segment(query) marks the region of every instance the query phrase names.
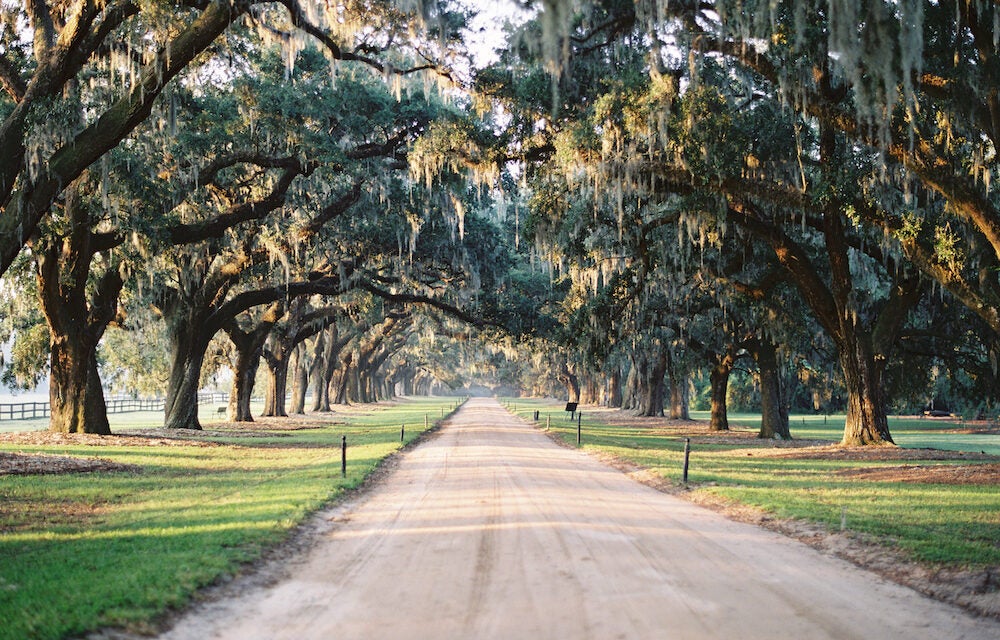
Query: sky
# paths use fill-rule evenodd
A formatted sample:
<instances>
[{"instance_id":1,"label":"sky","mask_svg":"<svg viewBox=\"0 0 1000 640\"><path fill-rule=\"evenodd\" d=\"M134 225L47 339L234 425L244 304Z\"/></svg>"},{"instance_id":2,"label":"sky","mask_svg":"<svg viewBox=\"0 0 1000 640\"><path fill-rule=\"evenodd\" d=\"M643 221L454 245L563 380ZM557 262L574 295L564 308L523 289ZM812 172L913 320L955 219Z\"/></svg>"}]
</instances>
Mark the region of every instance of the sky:
<instances>
[{"instance_id":1,"label":"sky","mask_svg":"<svg viewBox=\"0 0 1000 640\"><path fill-rule=\"evenodd\" d=\"M479 12L470 25L473 35L469 41L469 47L477 67L482 67L494 62L498 59L495 49L503 45L505 38L503 31L504 24L508 21L518 23L527 19L529 14L512 0L464 0L463 4L471 9Z\"/></svg>"}]
</instances>

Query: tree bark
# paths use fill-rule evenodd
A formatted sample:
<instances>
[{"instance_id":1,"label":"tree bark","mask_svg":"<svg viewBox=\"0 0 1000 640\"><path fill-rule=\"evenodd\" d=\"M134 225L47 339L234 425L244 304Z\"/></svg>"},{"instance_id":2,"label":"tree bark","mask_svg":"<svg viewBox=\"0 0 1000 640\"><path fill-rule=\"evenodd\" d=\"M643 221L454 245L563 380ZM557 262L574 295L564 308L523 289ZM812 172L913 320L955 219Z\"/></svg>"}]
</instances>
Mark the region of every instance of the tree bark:
<instances>
[{"instance_id":1,"label":"tree bark","mask_svg":"<svg viewBox=\"0 0 1000 640\"><path fill-rule=\"evenodd\" d=\"M263 416L287 416L286 399L289 368L292 354L303 341L323 330L332 320L334 315L330 308L308 310L307 304L297 299L290 311L287 320L281 325L275 327L271 334L270 346L264 350L264 356L267 363L269 375Z\"/></svg>"},{"instance_id":2,"label":"tree bark","mask_svg":"<svg viewBox=\"0 0 1000 640\"><path fill-rule=\"evenodd\" d=\"M762 413L761 426L758 437L764 439L776 439L791 440L789 428L788 412L784 400L777 358L777 347L772 341L762 338L757 338L751 345L751 351L759 369Z\"/></svg>"},{"instance_id":3,"label":"tree bark","mask_svg":"<svg viewBox=\"0 0 1000 640\"><path fill-rule=\"evenodd\" d=\"M666 360L667 376L669 382L670 404L669 418L673 420L689 420L689 384L687 372L672 354L665 348L667 352Z\"/></svg>"},{"instance_id":4,"label":"tree bark","mask_svg":"<svg viewBox=\"0 0 1000 640\"><path fill-rule=\"evenodd\" d=\"M667 348L660 345L653 359L646 361L647 370L640 373L641 377L640 381L641 397L638 415L646 417L660 417L664 416L665 392L665 376L667 368Z\"/></svg>"},{"instance_id":5,"label":"tree bark","mask_svg":"<svg viewBox=\"0 0 1000 640\"><path fill-rule=\"evenodd\" d=\"M710 384L711 406L709 431L729 431L727 407L727 394L730 375L735 363L735 357L732 349L715 357L715 361L710 373Z\"/></svg>"},{"instance_id":6,"label":"tree bark","mask_svg":"<svg viewBox=\"0 0 1000 640\"><path fill-rule=\"evenodd\" d=\"M882 376L885 360L875 358L869 335L849 332L840 349L839 357L848 393L846 418L842 446L855 446L886 443L891 445L893 441L889 431L884 397Z\"/></svg>"},{"instance_id":7,"label":"tree bark","mask_svg":"<svg viewBox=\"0 0 1000 640\"><path fill-rule=\"evenodd\" d=\"M331 403L336 397L336 393L334 376L340 361L340 355L343 349L354 336L350 334L340 337L337 324L331 324L328 330L329 336L326 350L322 356L321 366L316 367L314 386L317 391L312 410L329 412L331 408Z\"/></svg>"},{"instance_id":8,"label":"tree bark","mask_svg":"<svg viewBox=\"0 0 1000 640\"><path fill-rule=\"evenodd\" d=\"M272 354L266 358L268 370L268 386L265 399L265 407L262 415L273 417L287 417L286 400L287 388L288 360L285 353Z\"/></svg>"},{"instance_id":9,"label":"tree bark","mask_svg":"<svg viewBox=\"0 0 1000 640\"><path fill-rule=\"evenodd\" d=\"M337 382L337 391L333 398L334 404L349 404L348 393L348 388L350 381L353 365L353 359L354 355L353 351L350 351L342 357L342 366L340 370L339 380Z\"/></svg>"},{"instance_id":10,"label":"tree bark","mask_svg":"<svg viewBox=\"0 0 1000 640\"><path fill-rule=\"evenodd\" d=\"M577 376L570 368L567 361L564 357L560 359L560 369L558 377L564 386L567 397L567 402L576 403L580 403L580 384Z\"/></svg>"},{"instance_id":11,"label":"tree bark","mask_svg":"<svg viewBox=\"0 0 1000 640\"><path fill-rule=\"evenodd\" d=\"M361 364L360 357L356 363L345 371L347 377L346 382L346 404L354 402L365 402L361 398L361 391L360 372Z\"/></svg>"},{"instance_id":12,"label":"tree bark","mask_svg":"<svg viewBox=\"0 0 1000 640\"><path fill-rule=\"evenodd\" d=\"M630 365L623 391L623 395L621 407L624 410L639 410L640 382L640 371L646 367L634 353L630 355Z\"/></svg>"},{"instance_id":13,"label":"tree bark","mask_svg":"<svg viewBox=\"0 0 1000 640\"><path fill-rule=\"evenodd\" d=\"M285 314L283 301L279 301L271 304L263 313L256 326L247 331L242 330L236 317L226 324L225 329L237 351L233 384L230 397L229 412L229 419L236 422L253 422L250 404L265 340L277 321Z\"/></svg>"},{"instance_id":14,"label":"tree bark","mask_svg":"<svg viewBox=\"0 0 1000 640\"><path fill-rule=\"evenodd\" d=\"M292 391L292 402L290 408L290 413L295 414L305 414L305 401L308 389L309 371L310 369L308 360L305 356L305 347L300 343L293 352L292 363L291 368L293 372ZM314 395L318 395L318 391L314 391Z\"/></svg>"},{"instance_id":15,"label":"tree bark","mask_svg":"<svg viewBox=\"0 0 1000 640\"><path fill-rule=\"evenodd\" d=\"M198 394L201 370L210 337L205 337L206 332L201 322L186 322L181 318L174 318L167 323L171 341L171 371L168 384L164 410L165 414L164 427L171 429L201 429L198 413Z\"/></svg>"},{"instance_id":16,"label":"tree bark","mask_svg":"<svg viewBox=\"0 0 1000 640\"><path fill-rule=\"evenodd\" d=\"M256 379L256 375L259 368L260 356L259 350L255 353L238 350L229 404L228 415L229 419L234 422L254 422L251 411L251 401Z\"/></svg>"},{"instance_id":17,"label":"tree bark","mask_svg":"<svg viewBox=\"0 0 1000 640\"><path fill-rule=\"evenodd\" d=\"M353 341L359 340L361 335L371 326L366 323L355 326L349 331L340 332L336 324L331 324L328 350L324 355L325 365L322 371L323 381L323 404L320 410L330 411L330 404L343 404L346 400L346 389L342 389L346 374L342 369L338 375L338 367L348 361L341 357L346 347Z\"/></svg>"},{"instance_id":18,"label":"tree bark","mask_svg":"<svg viewBox=\"0 0 1000 640\"><path fill-rule=\"evenodd\" d=\"M313 389L313 396L311 408L314 412L330 410L329 401L329 379L324 376L327 366L327 359L331 353L332 344L336 338L336 325L334 324L329 328L320 333L314 348L312 360L308 369L303 369L306 381ZM331 336L326 335L332 332Z\"/></svg>"},{"instance_id":19,"label":"tree bark","mask_svg":"<svg viewBox=\"0 0 1000 640\"><path fill-rule=\"evenodd\" d=\"M608 381L607 406L611 408L621 408L623 403L622 376L620 367L615 366L610 373Z\"/></svg>"},{"instance_id":20,"label":"tree bark","mask_svg":"<svg viewBox=\"0 0 1000 640\"><path fill-rule=\"evenodd\" d=\"M49 431L65 433L87 433L107 435L111 433L103 391L97 367L96 345L84 339L78 341L65 334L53 334L50 344L50 375L49 382L50 422Z\"/></svg>"}]
</instances>

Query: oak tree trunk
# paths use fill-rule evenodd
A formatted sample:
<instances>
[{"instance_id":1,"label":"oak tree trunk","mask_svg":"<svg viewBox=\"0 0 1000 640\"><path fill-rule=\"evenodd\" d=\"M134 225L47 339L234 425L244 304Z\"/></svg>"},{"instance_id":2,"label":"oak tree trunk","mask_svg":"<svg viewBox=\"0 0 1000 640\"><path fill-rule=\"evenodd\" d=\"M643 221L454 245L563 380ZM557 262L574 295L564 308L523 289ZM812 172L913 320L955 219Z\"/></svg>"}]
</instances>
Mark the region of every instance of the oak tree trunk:
<instances>
[{"instance_id":1,"label":"oak tree trunk","mask_svg":"<svg viewBox=\"0 0 1000 640\"><path fill-rule=\"evenodd\" d=\"M710 373L710 386L711 406L709 431L729 431L727 408L727 395L729 378L734 365L734 358L729 352L718 357Z\"/></svg>"},{"instance_id":2,"label":"oak tree trunk","mask_svg":"<svg viewBox=\"0 0 1000 640\"><path fill-rule=\"evenodd\" d=\"M258 320L247 330L243 329L239 320L235 317L225 325L225 330L236 349L237 355L235 365L233 386L230 399L229 416L231 420L238 422L253 422L250 404L265 341L277 322L285 315L285 306L281 300L273 303L263 312Z\"/></svg>"},{"instance_id":3,"label":"oak tree trunk","mask_svg":"<svg viewBox=\"0 0 1000 640\"><path fill-rule=\"evenodd\" d=\"M251 401L256 379L256 375L259 368L260 356L259 350L255 355L238 352L229 404L229 420L236 422L253 422L251 410Z\"/></svg>"},{"instance_id":4,"label":"oak tree trunk","mask_svg":"<svg viewBox=\"0 0 1000 640\"><path fill-rule=\"evenodd\" d=\"M889 431L883 391L882 375L884 367L884 360L876 362L868 335L851 332L840 348L839 357L844 376L847 395L847 413L842 445L849 446L880 444L892 444L893 440Z\"/></svg>"},{"instance_id":5,"label":"oak tree trunk","mask_svg":"<svg viewBox=\"0 0 1000 640\"><path fill-rule=\"evenodd\" d=\"M288 360L282 357L267 358L268 374L268 386L266 394L263 416L278 417L287 417L286 401L287 387Z\"/></svg>"},{"instance_id":6,"label":"oak tree trunk","mask_svg":"<svg viewBox=\"0 0 1000 640\"><path fill-rule=\"evenodd\" d=\"M639 408L640 382L640 377L639 372L645 367L633 353L630 357L630 365L623 391L621 408L624 410L636 410Z\"/></svg>"},{"instance_id":7,"label":"oak tree trunk","mask_svg":"<svg viewBox=\"0 0 1000 640\"><path fill-rule=\"evenodd\" d=\"M300 344L293 353L293 362L291 366L293 373L290 413L295 414L305 414L305 402L308 389L309 371L308 360L305 356L305 348ZM318 395L318 391L314 390L314 395Z\"/></svg>"},{"instance_id":8,"label":"oak tree trunk","mask_svg":"<svg viewBox=\"0 0 1000 640\"><path fill-rule=\"evenodd\" d=\"M687 372L676 359L668 351L667 361L667 377L669 381L670 405L669 417L673 420L689 420L689 384Z\"/></svg>"},{"instance_id":9,"label":"oak tree trunk","mask_svg":"<svg viewBox=\"0 0 1000 640\"><path fill-rule=\"evenodd\" d=\"M349 404L349 397L348 389L352 375L353 363L353 352L349 352L342 358L342 365L337 383L337 391L333 398L334 404Z\"/></svg>"},{"instance_id":10,"label":"oak tree trunk","mask_svg":"<svg viewBox=\"0 0 1000 640\"><path fill-rule=\"evenodd\" d=\"M559 364L560 368L558 378L565 388L567 398L567 402L575 403L579 403L581 394L579 380L576 374L570 368L565 358L562 358Z\"/></svg>"},{"instance_id":11,"label":"oak tree trunk","mask_svg":"<svg viewBox=\"0 0 1000 640\"><path fill-rule=\"evenodd\" d=\"M667 351L665 347L660 347L652 360L646 360L647 370L640 373L640 381L641 397L638 415L648 417L660 417L664 416L665 392L665 377L667 366Z\"/></svg>"},{"instance_id":12,"label":"oak tree trunk","mask_svg":"<svg viewBox=\"0 0 1000 640\"><path fill-rule=\"evenodd\" d=\"M49 382L50 420L49 430L64 433L87 433L107 435L111 433L105 400L97 366L96 344L88 344L87 339L73 340L64 335L53 335L50 345L50 378Z\"/></svg>"},{"instance_id":13,"label":"oak tree trunk","mask_svg":"<svg viewBox=\"0 0 1000 640\"><path fill-rule=\"evenodd\" d=\"M761 426L758 437L764 439L777 439L790 440L788 413L784 400L777 358L777 349L774 343L766 339L757 339L751 349L752 354L757 364L760 378L761 406L762 417Z\"/></svg>"},{"instance_id":14,"label":"oak tree trunk","mask_svg":"<svg viewBox=\"0 0 1000 640\"><path fill-rule=\"evenodd\" d=\"M195 336L201 328L194 323L172 322L169 330L171 334L171 370L167 388L164 410L165 416L164 427L174 429L201 429L198 413L198 392L200 385L200 376L208 342L202 335Z\"/></svg>"},{"instance_id":15,"label":"oak tree trunk","mask_svg":"<svg viewBox=\"0 0 1000 640\"><path fill-rule=\"evenodd\" d=\"M620 367L614 367L609 377L608 383L607 402L607 406L611 408L621 408L623 403L622 378Z\"/></svg>"},{"instance_id":16,"label":"oak tree trunk","mask_svg":"<svg viewBox=\"0 0 1000 640\"><path fill-rule=\"evenodd\" d=\"M307 374L313 390L313 400L311 408L313 412L324 411L330 411L330 386L332 374L336 364L337 354L332 354L332 348L336 340L336 327L334 324L328 331L334 334L326 342L325 347L321 353L318 342L315 350L312 364ZM329 366L332 360L334 367Z\"/></svg>"},{"instance_id":17,"label":"oak tree trunk","mask_svg":"<svg viewBox=\"0 0 1000 640\"><path fill-rule=\"evenodd\" d=\"M110 434L106 405L97 364L97 348L107 327L116 318L123 279L114 259L96 279L91 269L95 251L89 211L82 203L80 183L75 183L66 189L63 210L69 223L69 232L62 236L52 234L32 242L40 307L46 319L50 338L50 420L49 429L56 432ZM97 282L91 294L87 292L92 280Z\"/></svg>"}]
</instances>

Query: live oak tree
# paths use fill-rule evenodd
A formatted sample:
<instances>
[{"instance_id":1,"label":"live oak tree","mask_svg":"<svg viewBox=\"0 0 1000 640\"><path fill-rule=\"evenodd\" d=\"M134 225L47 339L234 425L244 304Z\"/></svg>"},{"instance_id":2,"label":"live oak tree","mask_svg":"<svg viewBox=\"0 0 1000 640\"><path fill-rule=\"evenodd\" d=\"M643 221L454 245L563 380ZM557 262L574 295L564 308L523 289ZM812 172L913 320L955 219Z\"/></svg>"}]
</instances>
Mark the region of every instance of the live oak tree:
<instances>
[{"instance_id":1,"label":"live oak tree","mask_svg":"<svg viewBox=\"0 0 1000 640\"><path fill-rule=\"evenodd\" d=\"M840 146L875 159L879 168L855 184L862 188L853 202L844 203L851 211L852 223L867 226L889 240L885 248L902 252L912 264L946 288L997 331L994 266L997 262L995 202L990 189L995 153L995 119L990 116L995 100L995 36L997 8L994 3L864 2L841 0L830 2L793 2L621 3L615 6L615 19L602 23L621 37L639 29L650 35L655 49L667 40L712 59L723 59L735 75L751 79L755 88L747 105L762 98L779 101L802 118L799 131L813 131ZM801 147L798 154L804 170L817 161L830 162L831 155ZM573 40L569 21L556 33ZM554 56L571 47L550 49Z\"/></svg>"},{"instance_id":2,"label":"live oak tree","mask_svg":"<svg viewBox=\"0 0 1000 640\"><path fill-rule=\"evenodd\" d=\"M292 359L297 347L310 337L322 332L329 326L334 325L340 315L344 315L343 305L335 299L326 299L315 295L312 299L301 297L293 300L289 311L281 322L267 327L259 327L263 331L259 349L266 362L268 385L265 394L265 404L262 415L267 416L288 416L285 401L288 385L288 374L292 364ZM249 414L249 392L240 393L242 412ZM248 371L245 377L249 381L250 376ZM291 412L303 412L300 408Z\"/></svg>"},{"instance_id":3,"label":"live oak tree","mask_svg":"<svg viewBox=\"0 0 1000 640\"><path fill-rule=\"evenodd\" d=\"M84 173L30 240L38 266L39 291L51 334L52 430L108 432L101 385L96 366L97 345L108 323L119 313L118 298L128 271L138 264L153 265L142 253L149 250L148 237L161 246L181 246L219 236L228 228L262 216L280 204L295 177L311 172L313 167L294 158L251 152L220 154L208 162L191 161L187 164L186 179L169 179L170 172L178 168L154 160L159 144L171 145L169 136L159 135L154 121L143 139L115 150L105 158L99 179L92 179L90 173ZM190 195L206 184L209 189L222 187L224 174L246 164L282 172L270 192L259 199L237 204L192 223L186 212Z\"/></svg>"},{"instance_id":4,"label":"live oak tree","mask_svg":"<svg viewBox=\"0 0 1000 640\"><path fill-rule=\"evenodd\" d=\"M166 424L198 428L194 399L207 340L227 325L239 336L234 319L254 307L287 297L318 292L340 293L349 288L348 277L354 270L354 261L319 254L324 228L332 225L361 198L365 179L377 184L387 170L392 171L411 136L424 126L433 110L420 97L395 99L381 81L344 77L332 88L323 58L306 50L299 57L292 77L302 94L289 94L280 87L281 67L274 56L260 58L250 73L229 83L237 95L245 91L240 110L227 90L216 96L209 90L191 98L191 108L180 116L180 136L174 164L163 171L193 174L197 187L172 209L181 219L158 221L159 231L150 241L177 249L158 258L171 260L172 279L159 281L157 305L167 318L173 347L173 369L167 389ZM187 156L199 152L209 160L211 170L189 171ZM262 225L252 236L239 236L250 225ZM276 282L275 266L283 273Z\"/></svg>"},{"instance_id":5,"label":"live oak tree","mask_svg":"<svg viewBox=\"0 0 1000 640\"><path fill-rule=\"evenodd\" d=\"M881 372L908 310L921 292L919 280L905 269L895 269L892 251L855 228L856 212L873 208L869 201L850 187L878 175L878 166L852 146L843 133L818 120L782 113L779 93L762 85L757 77L732 72L725 60L696 56L694 64L668 52L660 37L675 37L672 46L698 53L697 26L713 17L702 7L680 3L662 14L682 28L672 32L642 32L653 15L630 11L627 4L598 8L607 15L564 25L569 56L561 60L558 89L570 97L552 109L555 116L541 132L552 142L549 157L561 161L555 169L582 196L624 210L623 200L640 198L662 201L680 195L714 201L702 219L742 226L770 248L837 347L849 395L844 444L891 442L886 424ZM884 285L887 296L874 298L887 314L871 316L854 284L861 271L896 279L895 286ZM620 65L619 84L595 84L592 68L610 63ZM618 41L615 47L592 46L597 32L604 29ZM645 60L630 43L652 37L655 46L643 49ZM805 239L795 240L796 220L806 221ZM589 100L574 98L582 85ZM792 135L779 134L785 127Z\"/></svg>"},{"instance_id":6,"label":"live oak tree","mask_svg":"<svg viewBox=\"0 0 1000 640\"><path fill-rule=\"evenodd\" d=\"M794 355L809 351L803 346L811 336L821 332L805 310L784 272L768 254L769 249L748 241L740 252L728 252L719 268L709 270L710 277L718 280L728 293L725 299L731 313L737 314L746 329L738 346L753 359L759 386L761 419L759 438L791 439L788 420L789 400L786 379L781 370L793 369ZM736 244L741 244L738 234Z\"/></svg>"},{"instance_id":7,"label":"live oak tree","mask_svg":"<svg viewBox=\"0 0 1000 640\"><path fill-rule=\"evenodd\" d=\"M276 323L286 315L284 300L273 302L259 313L259 318L253 319L254 308L236 316L222 327L233 344L235 352L235 360L232 364L233 380L228 409L228 419L237 422L253 422L250 409L251 399L257 372L264 349L264 343L272 331ZM302 298L296 298L293 302L293 310L298 304ZM291 315L296 315L294 309Z\"/></svg>"},{"instance_id":8,"label":"live oak tree","mask_svg":"<svg viewBox=\"0 0 1000 640\"><path fill-rule=\"evenodd\" d=\"M341 3L330 13L307 11L305 1L193 3L160 7L124 2L6 7L0 55L0 82L5 90L0 129L0 271L30 242L39 294L48 317L58 429L105 431L96 347L110 322L129 322L152 293L170 316L175 345L199 343L184 350L184 415L170 423L188 426L201 342L183 334L189 321L208 331L227 327L252 355L267 323L303 295L359 288L396 310L415 304L502 326L537 348L529 356L554 368L536 380L541 390L561 380L581 396L658 413L672 378L680 414L686 376L712 360L718 409L726 370L743 352L754 357L765 397L763 433L788 431L778 373L815 348L793 328L819 326L835 348L848 398L845 444L891 442L884 414L889 394L903 395L901 358L983 373L974 379L995 382L1000 330L996 200L990 186L996 157L996 8L992 3L844 0L793 2L552 2L514 38L498 64L478 74L474 105L460 98L450 112L427 96L413 74L449 79L442 62L462 51L459 16L438 3ZM312 373L329 391L337 367L366 365L368 396L388 393L390 379L415 377L414 333L401 333L366 355L343 317L336 331L313 344ZM981 330L950 332L961 357L946 357L948 341L927 328L935 313L918 270L978 316L974 322L949 308L948 322ZM475 210L495 195L517 204L514 224L497 225ZM774 305L809 309L813 318L787 318L781 330L760 330ZM995 395L995 383L982 382L974 392ZM516 246L490 240L500 229ZM17 327L26 347L33 332Z\"/></svg>"},{"instance_id":9,"label":"live oak tree","mask_svg":"<svg viewBox=\"0 0 1000 640\"><path fill-rule=\"evenodd\" d=\"M22 245L37 235L37 256L47 257L38 272L51 288L71 274L72 283L59 292L42 291L44 301L75 304L77 310L50 314L54 351L73 343L77 352L56 353L53 429L107 431L92 353L115 307L119 262L103 269L101 286L86 312L82 294L90 260L122 243L121 229L94 229L93 225L104 218L91 207L79 214L63 244L64 272L57 277L59 236L46 240L46 231L37 226L54 207L82 211L78 200L64 185L99 182L101 193L115 176L102 167L97 181L86 175L93 163L110 152L156 112L172 129L178 107L179 77L198 58L202 74L226 73L221 64L197 57L229 29L230 44L236 51L248 41L242 20L253 14L249 24L297 49L304 33L320 42L328 59L353 62L392 78L435 66L430 57L444 51L440 44L452 37L441 30L450 19L438 14L437 39L415 47L425 58L416 68L388 66L376 58L393 35L433 16L433 7L421 15L405 14L386 4L366 17L365 46L345 48L359 27L357 7L345 7L331 24L322 13L315 24L296 0L283 3L200 3L159 12L129 2L46 7L45 3L31 3L26 12L33 30L13 28L3 31L8 41L0 72L12 106L0 132L6 159L2 169L3 215L0 224L0 262L5 270ZM155 197L141 204L151 218L170 208ZM4 23L15 26L20 14L8 7ZM250 161L251 151L242 151L243 157L228 160L233 164ZM79 324L92 311L85 335ZM157 99L166 90L171 95L166 105ZM77 323L76 327L62 327L61 317ZM209 232L218 234L228 221ZM338 24L337 33L329 33L330 25ZM213 170L225 170L224 159ZM68 344L65 335L75 335Z\"/></svg>"}]
</instances>

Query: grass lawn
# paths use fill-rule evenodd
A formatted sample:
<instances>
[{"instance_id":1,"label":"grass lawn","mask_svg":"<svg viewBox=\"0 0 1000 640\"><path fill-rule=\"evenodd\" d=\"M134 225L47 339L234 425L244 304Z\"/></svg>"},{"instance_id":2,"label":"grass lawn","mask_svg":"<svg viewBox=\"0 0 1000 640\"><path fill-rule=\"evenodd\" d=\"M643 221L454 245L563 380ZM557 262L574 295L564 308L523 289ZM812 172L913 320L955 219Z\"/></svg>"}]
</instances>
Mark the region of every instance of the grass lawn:
<instances>
[{"instance_id":1,"label":"grass lawn","mask_svg":"<svg viewBox=\"0 0 1000 640\"><path fill-rule=\"evenodd\" d=\"M781 518L792 517L820 523L833 532L844 526L850 531L870 535L920 561L960 568L1000 567L1000 487L996 484L967 484L907 480L903 471L926 470L935 465L952 465L956 471L977 464L995 465L999 460L984 460L980 452L1000 456L1000 435L949 433L960 425L920 419L890 419L890 430L901 447L969 451L968 459L941 460L932 452L898 452L907 456L881 460L835 455L815 460L805 453L808 448L790 449L751 437L759 427L759 416L731 415L731 426L742 438L711 438L707 429L707 415L695 415L701 422L665 427L666 422L647 419L622 420L624 413L583 407L582 447L598 450L647 468L676 484L681 485L685 436L692 439L688 486L695 496L705 494L756 507ZM575 447L578 425L568 420L560 402L519 399L508 401L509 407L530 422L536 409L540 412L540 426L544 428L547 416L553 433ZM844 416L795 416L790 421L793 438L840 441ZM891 479L871 479L876 471Z\"/></svg>"},{"instance_id":2,"label":"grass lawn","mask_svg":"<svg viewBox=\"0 0 1000 640\"><path fill-rule=\"evenodd\" d=\"M165 610L183 606L197 589L239 572L243 566L288 537L295 526L351 488L359 486L386 456L400 448L401 425L409 442L455 407L455 398L417 398L311 416L296 429L278 428L295 422L265 421L240 430L205 422L210 435L153 446L137 444L146 439L123 436L101 445L0 443L0 452L37 453L104 459L129 466L126 470L52 475L8 475L0 477L0 639L64 638L108 625L142 629ZM347 476L341 477L341 437L348 436ZM114 430L123 434L127 425L119 424Z\"/></svg>"}]
</instances>

